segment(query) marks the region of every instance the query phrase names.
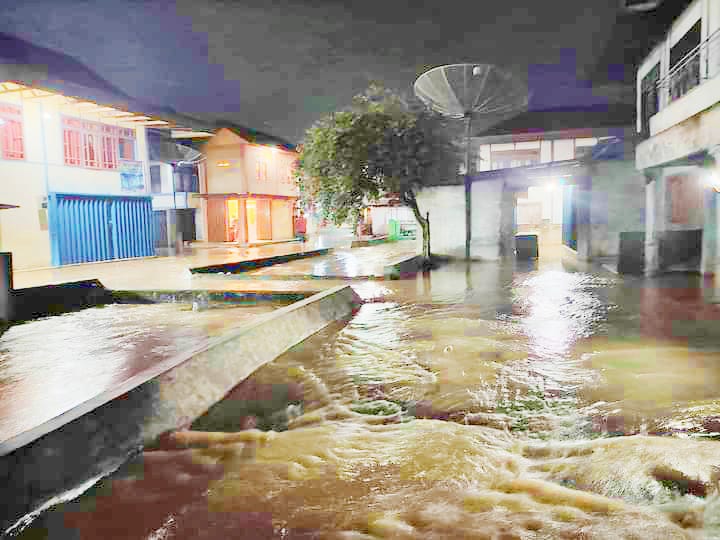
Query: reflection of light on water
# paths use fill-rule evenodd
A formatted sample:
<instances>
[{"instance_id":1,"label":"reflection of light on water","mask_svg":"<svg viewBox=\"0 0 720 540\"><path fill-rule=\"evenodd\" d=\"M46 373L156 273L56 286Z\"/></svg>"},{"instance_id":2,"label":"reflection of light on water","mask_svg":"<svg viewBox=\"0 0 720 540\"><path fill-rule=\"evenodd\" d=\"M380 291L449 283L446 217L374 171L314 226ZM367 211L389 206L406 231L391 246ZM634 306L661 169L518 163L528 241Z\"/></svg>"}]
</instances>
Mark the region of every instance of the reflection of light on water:
<instances>
[{"instance_id":1,"label":"reflection of light on water","mask_svg":"<svg viewBox=\"0 0 720 540\"><path fill-rule=\"evenodd\" d=\"M350 253L337 253L338 262L338 266L342 269L342 274L346 277L353 278L359 276L359 266L357 257Z\"/></svg>"},{"instance_id":2,"label":"reflection of light on water","mask_svg":"<svg viewBox=\"0 0 720 540\"><path fill-rule=\"evenodd\" d=\"M391 290L385 286L377 282L369 281L363 281L365 282L354 283L353 288L363 301L368 301L385 297L393 293Z\"/></svg>"},{"instance_id":3,"label":"reflection of light on water","mask_svg":"<svg viewBox=\"0 0 720 540\"><path fill-rule=\"evenodd\" d=\"M530 278L523 285L530 290L524 301L528 314L521 319L528 335L532 340L532 347L538 356L555 358L566 354L571 346L578 338L589 335L593 325L598 319L602 304L591 291L586 290L586 276L579 274L572 274L556 271L551 271Z\"/></svg>"}]
</instances>

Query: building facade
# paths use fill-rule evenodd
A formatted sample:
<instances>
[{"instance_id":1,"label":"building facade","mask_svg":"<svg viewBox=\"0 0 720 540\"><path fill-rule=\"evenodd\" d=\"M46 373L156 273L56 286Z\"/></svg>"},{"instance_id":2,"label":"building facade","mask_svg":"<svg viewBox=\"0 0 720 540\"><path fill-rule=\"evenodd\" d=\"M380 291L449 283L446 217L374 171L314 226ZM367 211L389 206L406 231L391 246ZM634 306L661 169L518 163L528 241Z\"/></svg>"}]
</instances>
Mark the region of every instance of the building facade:
<instances>
[{"instance_id":1,"label":"building facade","mask_svg":"<svg viewBox=\"0 0 720 540\"><path fill-rule=\"evenodd\" d=\"M718 265L718 221L717 192L720 188L716 174L720 144L720 0L695 0L671 24L664 38L647 56L637 70L637 131L644 140L637 146L636 165L646 176L647 226L645 241L645 268L648 275L674 270L698 271L714 275Z\"/></svg>"},{"instance_id":2,"label":"building facade","mask_svg":"<svg viewBox=\"0 0 720 540\"><path fill-rule=\"evenodd\" d=\"M192 242L198 240L198 225L203 218L201 210L201 200L195 195L200 194L199 166L205 158L199 152L188 146L182 144L165 130L148 129L147 139L150 181L149 185L152 201L155 248L159 253L176 251L178 242Z\"/></svg>"},{"instance_id":3,"label":"building facade","mask_svg":"<svg viewBox=\"0 0 720 540\"><path fill-rule=\"evenodd\" d=\"M472 206L471 258L485 260L496 260L514 254L516 234L537 234L542 246L552 246L559 256L576 258L583 261L618 258L620 248L620 233L641 231L644 227L645 207L644 178L634 167L633 128L622 127L524 133L500 134L473 139ZM421 211L430 213L432 252L441 255L463 257L465 252L465 208L464 185L433 187L420 193L419 200Z\"/></svg>"},{"instance_id":4,"label":"building facade","mask_svg":"<svg viewBox=\"0 0 720 540\"><path fill-rule=\"evenodd\" d=\"M296 202L299 195L293 172L298 153L281 146L255 143L232 129L222 128L201 148L205 159L200 167L200 180L202 209L205 219L199 234L203 240L210 242L231 242L245 244L290 240L295 237L294 222Z\"/></svg>"},{"instance_id":5,"label":"building facade","mask_svg":"<svg viewBox=\"0 0 720 540\"><path fill-rule=\"evenodd\" d=\"M3 179L0 189L0 200L20 207L0 215L0 250L12 252L15 268L33 268L153 255L151 222L152 202L149 194L146 126L163 126L166 122L58 94L6 81L0 85L0 175Z\"/></svg>"}]
</instances>

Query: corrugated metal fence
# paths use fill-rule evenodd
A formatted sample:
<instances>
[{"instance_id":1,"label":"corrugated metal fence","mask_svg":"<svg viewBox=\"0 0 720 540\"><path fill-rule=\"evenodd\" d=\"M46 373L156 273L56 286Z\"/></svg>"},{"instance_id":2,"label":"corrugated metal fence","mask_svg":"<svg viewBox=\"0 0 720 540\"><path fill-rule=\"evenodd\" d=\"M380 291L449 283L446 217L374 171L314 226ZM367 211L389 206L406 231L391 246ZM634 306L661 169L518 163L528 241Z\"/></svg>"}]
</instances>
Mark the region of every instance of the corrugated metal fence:
<instances>
[{"instance_id":1,"label":"corrugated metal fence","mask_svg":"<svg viewBox=\"0 0 720 540\"><path fill-rule=\"evenodd\" d=\"M51 193L49 197L49 214L52 256L52 264L56 266L70 264L154 255L153 238L152 205L151 197L104 196Z\"/></svg>"}]
</instances>

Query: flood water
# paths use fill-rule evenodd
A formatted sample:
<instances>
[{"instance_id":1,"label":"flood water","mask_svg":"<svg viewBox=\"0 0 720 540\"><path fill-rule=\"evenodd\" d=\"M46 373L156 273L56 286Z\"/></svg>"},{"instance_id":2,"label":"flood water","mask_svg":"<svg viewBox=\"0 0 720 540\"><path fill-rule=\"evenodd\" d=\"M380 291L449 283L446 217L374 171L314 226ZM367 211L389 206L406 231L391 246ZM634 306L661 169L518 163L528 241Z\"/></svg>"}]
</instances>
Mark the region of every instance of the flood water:
<instances>
[{"instance_id":1,"label":"flood water","mask_svg":"<svg viewBox=\"0 0 720 540\"><path fill-rule=\"evenodd\" d=\"M356 291L367 300L348 324L331 326L256 372L187 431L178 433L73 504L67 505L24 533L26 538L219 538L276 539L633 538L720 538L720 441L720 312L697 277L679 275L653 280L569 271L556 264L533 268L486 263L450 265L410 280L356 283Z\"/></svg>"},{"instance_id":2,"label":"flood water","mask_svg":"<svg viewBox=\"0 0 720 540\"><path fill-rule=\"evenodd\" d=\"M146 305L114 304L37 320L11 327L0 336L0 444L57 416L148 370L181 354L206 346L211 339L246 324L258 316L272 311L283 303L260 302L253 305L221 304L196 305L171 303Z\"/></svg>"}]
</instances>

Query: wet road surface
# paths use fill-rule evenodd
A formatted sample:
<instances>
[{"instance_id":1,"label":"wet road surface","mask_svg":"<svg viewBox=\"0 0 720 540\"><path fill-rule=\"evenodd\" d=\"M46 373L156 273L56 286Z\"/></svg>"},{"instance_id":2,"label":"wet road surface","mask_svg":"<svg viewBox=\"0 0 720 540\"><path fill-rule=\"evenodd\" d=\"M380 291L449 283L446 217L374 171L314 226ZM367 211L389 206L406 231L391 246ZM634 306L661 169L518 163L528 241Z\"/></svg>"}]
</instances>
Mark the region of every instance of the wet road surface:
<instances>
[{"instance_id":1,"label":"wet road surface","mask_svg":"<svg viewBox=\"0 0 720 540\"><path fill-rule=\"evenodd\" d=\"M0 336L0 444L40 425L136 377L142 378L143 372L180 355L204 346L214 337L240 327L259 315L270 312L281 304L261 303L252 306L212 305L207 309L193 312L192 305L174 304L132 305L110 305L38 320L11 327Z\"/></svg>"},{"instance_id":2,"label":"wet road surface","mask_svg":"<svg viewBox=\"0 0 720 540\"><path fill-rule=\"evenodd\" d=\"M409 280L353 283L366 302L348 324L330 326L256 372L185 432L179 432L74 503L47 515L26 537L48 526L53 538L335 538L339 539L564 538L719 538L720 422L720 306L709 302L707 284L696 277L677 275L651 280L569 271L556 262L535 268L491 263L453 264Z\"/></svg>"}]
</instances>

